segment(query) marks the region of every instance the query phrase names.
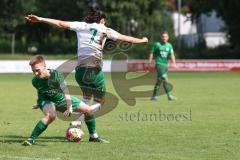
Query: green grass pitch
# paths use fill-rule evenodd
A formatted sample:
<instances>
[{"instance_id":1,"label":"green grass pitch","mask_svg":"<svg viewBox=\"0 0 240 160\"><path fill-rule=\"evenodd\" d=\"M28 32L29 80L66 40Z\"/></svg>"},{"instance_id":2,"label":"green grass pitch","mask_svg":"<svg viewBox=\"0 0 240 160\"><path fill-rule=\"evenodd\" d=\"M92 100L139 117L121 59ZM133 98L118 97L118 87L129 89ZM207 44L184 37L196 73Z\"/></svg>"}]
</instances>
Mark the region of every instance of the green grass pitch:
<instances>
[{"instance_id":1,"label":"green grass pitch","mask_svg":"<svg viewBox=\"0 0 240 160\"><path fill-rule=\"evenodd\" d=\"M58 119L38 138L37 145L27 147L21 146L21 142L27 138L35 125L42 116L41 110L32 110L31 105L35 104L36 97L36 93L34 89L31 85L32 74L0 74L0 159L41 160L69 160L82 159L131 160L135 159L150 160L156 159L171 160L237 160L240 156L239 147L240 149L240 115L240 73L234 72L225 72L217 73L213 72L205 73L201 72L199 73L169 73L170 81L174 87L173 94L179 99L170 103L165 96L159 96L157 102L150 101L149 97L141 98L137 98L137 102L135 106L128 106L119 96L113 88L110 74L106 74L107 90L118 97L119 101L118 105L114 110L103 116L97 118L97 129L99 134L111 142L110 144L104 144L88 143L88 133L85 125L82 127L86 135L80 143L71 143L65 141L65 131L69 123ZM76 85L73 74L67 80L69 84ZM140 90L148 89L152 89L153 86L140 87ZM159 117L150 117L155 114ZM120 81L118 85L124 85Z\"/></svg>"}]
</instances>

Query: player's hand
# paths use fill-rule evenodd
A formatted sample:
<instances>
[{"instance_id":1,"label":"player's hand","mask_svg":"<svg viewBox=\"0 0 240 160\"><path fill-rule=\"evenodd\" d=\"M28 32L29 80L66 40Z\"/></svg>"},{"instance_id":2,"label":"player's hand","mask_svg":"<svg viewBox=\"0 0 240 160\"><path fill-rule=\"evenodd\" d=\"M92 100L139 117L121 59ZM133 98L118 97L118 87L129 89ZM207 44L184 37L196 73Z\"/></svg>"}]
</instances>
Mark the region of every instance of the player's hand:
<instances>
[{"instance_id":1,"label":"player's hand","mask_svg":"<svg viewBox=\"0 0 240 160\"><path fill-rule=\"evenodd\" d=\"M148 61L150 67L151 66L153 65L153 60L152 59Z\"/></svg>"},{"instance_id":2,"label":"player's hand","mask_svg":"<svg viewBox=\"0 0 240 160\"><path fill-rule=\"evenodd\" d=\"M150 72L154 70L154 66L153 63L149 63L148 66L148 71L150 71Z\"/></svg>"},{"instance_id":3,"label":"player's hand","mask_svg":"<svg viewBox=\"0 0 240 160\"><path fill-rule=\"evenodd\" d=\"M143 43L148 43L148 38L147 37L143 37L142 39Z\"/></svg>"},{"instance_id":4,"label":"player's hand","mask_svg":"<svg viewBox=\"0 0 240 160\"><path fill-rule=\"evenodd\" d=\"M67 117L71 116L72 112L72 107L70 107L70 108L63 112L63 116L66 117Z\"/></svg>"},{"instance_id":5,"label":"player's hand","mask_svg":"<svg viewBox=\"0 0 240 160\"><path fill-rule=\"evenodd\" d=\"M35 15L28 15L24 18L27 20L34 23L37 22L41 22L42 18Z\"/></svg>"},{"instance_id":6,"label":"player's hand","mask_svg":"<svg viewBox=\"0 0 240 160\"><path fill-rule=\"evenodd\" d=\"M32 109L38 109L40 107L38 105L34 105L33 104Z\"/></svg>"},{"instance_id":7,"label":"player's hand","mask_svg":"<svg viewBox=\"0 0 240 160\"><path fill-rule=\"evenodd\" d=\"M173 64L173 67L176 69L180 68L175 64Z\"/></svg>"}]
</instances>

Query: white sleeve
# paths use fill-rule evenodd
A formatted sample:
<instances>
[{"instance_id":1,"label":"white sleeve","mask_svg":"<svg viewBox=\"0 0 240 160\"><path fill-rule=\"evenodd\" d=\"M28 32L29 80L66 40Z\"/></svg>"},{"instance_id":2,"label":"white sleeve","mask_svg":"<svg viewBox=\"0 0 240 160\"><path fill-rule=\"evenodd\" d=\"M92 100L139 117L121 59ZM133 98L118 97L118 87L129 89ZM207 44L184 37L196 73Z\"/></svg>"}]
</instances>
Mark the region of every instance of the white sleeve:
<instances>
[{"instance_id":1,"label":"white sleeve","mask_svg":"<svg viewBox=\"0 0 240 160\"><path fill-rule=\"evenodd\" d=\"M83 29L84 29L84 25L85 27L84 22L80 22L74 21L76 22L69 22L70 30L77 31Z\"/></svg>"},{"instance_id":2,"label":"white sleeve","mask_svg":"<svg viewBox=\"0 0 240 160\"><path fill-rule=\"evenodd\" d=\"M119 33L116 31L110 28L107 28L106 32L107 38L114 40L117 40L119 36L120 33Z\"/></svg>"}]
</instances>

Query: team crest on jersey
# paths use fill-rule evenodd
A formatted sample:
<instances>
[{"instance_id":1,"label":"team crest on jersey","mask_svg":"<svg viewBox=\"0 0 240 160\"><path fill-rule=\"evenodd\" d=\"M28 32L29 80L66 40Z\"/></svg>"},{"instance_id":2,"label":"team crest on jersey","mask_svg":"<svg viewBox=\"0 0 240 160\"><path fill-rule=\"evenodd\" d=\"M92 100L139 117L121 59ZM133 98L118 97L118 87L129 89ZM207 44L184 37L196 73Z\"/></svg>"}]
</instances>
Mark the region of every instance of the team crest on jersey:
<instances>
[{"instance_id":1,"label":"team crest on jersey","mask_svg":"<svg viewBox=\"0 0 240 160\"><path fill-rule=\"evenodd\" d=\"M161 51L160 52L161 57L166 58L167 57L167 53L169 52Z\"/></svg>"},{"instance_id":2,"label":"team crest on jersey","mask_svg":"<svg viewBox=\"0 0 240 160\"><path fill-rule=\"evenodd\" d=\"M169 48L166 48L167 53L169 50Z\"/></svg>"}]
</instances>

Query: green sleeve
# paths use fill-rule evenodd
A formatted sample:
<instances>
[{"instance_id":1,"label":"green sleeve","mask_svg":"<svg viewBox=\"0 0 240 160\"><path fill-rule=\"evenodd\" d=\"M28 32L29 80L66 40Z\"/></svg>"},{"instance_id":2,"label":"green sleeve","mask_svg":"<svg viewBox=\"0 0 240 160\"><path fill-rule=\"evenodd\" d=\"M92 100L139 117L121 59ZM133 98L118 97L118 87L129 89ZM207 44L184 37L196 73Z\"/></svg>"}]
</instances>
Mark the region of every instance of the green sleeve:
<instances>
[{"instance_id":1,"label":"green sleeve","mask_svg":"<svg viewBox=\"0 0 240 160\"><path fill-rule=\"evenodd\" d=\"M32 83L33 87L37 89L36 85L37 85L36 82L37 84L37 80L36 77L33 77L32 79Z\"/></svg>"},{"instance_id":2,"label":"green sleeve","mask_svg":"<svg viewBox=\"0 0 240 160\"><path fill-rule=\"evenodd\" d=\"M151 50L151 53L155 54L155 50L156 50L157 43L154 43L154 44Z\"/></svg>"},{"instance_id":3,"label":"green sleeve","mask_svg":"<svg viewBox=\"0 0 240 160\"><path fill-rule=\"evenodd\" d=\"M51 80L50 80L53 85L54 86L58 89L60 89L60 86L66 85L66 83L64 77L62 73L56 70L52 70L51 75L52 73L51 78Z\"/></svg>"},{"instance_id":4,"label":"green sleeve","mask_svg":"<svg viewBox=\"0 0 240 160\"><path fill-rule=\"evenodd\" d=\"M156 42L155 44L154 42L153 48L152 46L151 52L155 58L157 52L158 46L158 42Z\"/></svg>"},{"instance_id":5,"label":"green sleeve","mask_svg":"<svg viewBox=\"0 0 240 160\"><path fill-rule=\"evenodd\" d=\"M53 74L52 79L51 81L56 83L60 83L59 84L63 82L64 82L64 77L62 73L56 70L55 70L51 73Z\"/></svg>"},{"instance_id":6,"label":"green sleeve","mask_svg":"<svg viewBox=\"0 0 240 160\"><path fill-rule=\"evenodd\" d=\"M169 53L170 55L174 53L174 51L172 45L170 43L170 48Z\"/></svg>"}]
</instances>

